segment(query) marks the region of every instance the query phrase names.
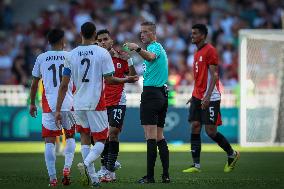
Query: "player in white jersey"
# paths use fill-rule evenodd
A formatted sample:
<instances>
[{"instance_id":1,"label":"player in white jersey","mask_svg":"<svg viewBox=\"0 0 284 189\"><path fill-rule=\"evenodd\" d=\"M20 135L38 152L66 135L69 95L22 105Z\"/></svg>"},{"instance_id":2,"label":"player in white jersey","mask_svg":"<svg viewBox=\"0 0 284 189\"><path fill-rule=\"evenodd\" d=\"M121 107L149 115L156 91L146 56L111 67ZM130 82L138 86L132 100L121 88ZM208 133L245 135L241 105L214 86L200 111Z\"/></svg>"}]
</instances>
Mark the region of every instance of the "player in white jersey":
<instances>
[{"instance_id":1,"label":"player in white jersey","mask_svg":"<svg viewBox=\"0 0 284 189\"><path fill-rule=\"evenodd\" d=\"M39 81L42 77L43 90L42 99L42 107L43 111L42 116L42 137L45 138L45 160L50 180L49 186L57 186L57 181L55 163L56 159L55 152L55 144L56 136L62 135L62 128L57 126L55 120L55 112L59 86L62 78L62 74L67 52L63 51L64 43L64 31L57 29L53 29L48 34L48 41L51 46L51 50L41 54L37 58L32 72L33 78L30 94L31 101L30 108L30 113L32 117L35 117L37 113L37 109L35 105L35 97ZM73 96L72 91L73 85L71 82L68 86L66 95L62 106L59 111L62 111L62 126L66 135L65 162L63 172L62 184L66 185L70 185L70 178L69 176L74 156L75 148L75 139L74 141L75 128L74 121L72 121L72 117L71 110L73 106Z\"/></svg>"},{"instance_id":2,"label":"player in white jersey","mask_svg":"<svg viewBox=\"0 0 284 189\"><path fill-rule=\"evenodd\" d=\"M86 176L88 180L88 185L91 178L92 185L95 187L99 186L99 181L94 169L93 162L99 157L103 150L105 141L108 136L108 121L104 96L104 78L107 83L118 84L129 82L134 82L138 80L138 76L130 76L126 78L119 78L113 77L114 69L113 63L110 55L107 50L96 45L94 45L96 34L96 28L94 24L90 22L86 22L81 26L82 44L71 51L64 65L64 69L62 81L60 86L56 109L56 121L60 124L62 117L60 111L70 78L73 80L76 87L76 91L74 94L74 100L75 118L77 127L77 131L81 133L81 151L84 162L77 164L82 176ZM91 140L90 135L92 136L95 143L95 145L90 149Z\"/></svg>"}]
</instances>

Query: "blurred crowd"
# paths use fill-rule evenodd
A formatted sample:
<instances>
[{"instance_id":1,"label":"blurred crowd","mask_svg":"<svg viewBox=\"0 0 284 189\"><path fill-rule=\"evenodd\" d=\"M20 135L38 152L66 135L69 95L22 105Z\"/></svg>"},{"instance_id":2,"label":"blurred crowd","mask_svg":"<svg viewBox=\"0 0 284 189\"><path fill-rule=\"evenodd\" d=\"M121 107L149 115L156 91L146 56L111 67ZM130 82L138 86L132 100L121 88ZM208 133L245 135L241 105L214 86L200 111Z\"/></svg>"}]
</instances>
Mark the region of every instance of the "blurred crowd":
<instances>
[{"instance_id":1,"label":"blurred crowd","mask_svg":"<svg viewBox=\"0 0 284 189\"><path fill-rule=\"evenodd\" d=\"M50 28L59 27L65 29L66 39L66 49L69 50L75 47L79 44L81 39L79 34L81 24L87 21L93 21L96 25L98 29L108 28L115 39L117 48L121 47L124 42L129 41L140 43L139 38L140 23L146 20L155 22L157 25L157 31L158 41L163 44L168 54L170 70L169 73L170 81L174 86L189 85L193 85L193 75L192 71L193 55L195 48L190 39L191 26L196 23L203 23L208 25L209 30L208 41L216 46L219 53L220 73L221 82L224 86L233 87L238 83L238 30L245 28L259 28L266 29L281 28L281 15L284 5L284 0L167 0L89 0L58 0L57 4L49 6L42 10L39 15L28 23L19 23L13 19L14 13L10 1L0 0L0 84L22 84L28 87L31 77L31 72L37 55L45 51L49 48L45 37ZM135 65L141 75L140 63L140 59L135 56Z\"/></svg>"}]
</instances>

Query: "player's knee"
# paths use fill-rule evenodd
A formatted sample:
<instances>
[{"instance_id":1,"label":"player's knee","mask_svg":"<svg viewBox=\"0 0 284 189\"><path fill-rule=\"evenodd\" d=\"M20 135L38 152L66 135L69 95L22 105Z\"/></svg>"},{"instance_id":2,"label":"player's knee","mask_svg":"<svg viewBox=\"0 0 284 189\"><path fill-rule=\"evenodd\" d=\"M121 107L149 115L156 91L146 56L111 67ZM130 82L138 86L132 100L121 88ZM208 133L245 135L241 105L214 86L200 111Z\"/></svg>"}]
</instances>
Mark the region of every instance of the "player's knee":
<instances>
[{"instance_id":1,"label":"player's knee","mask_svg":"<svg viewBox=\"0 0 284 189\"><path fill-rule=\"evenodd\" d=\"M56 138L57 137L46 137L45 139L45 143L51 143L55 144Z\"/></svg>"},{"instance_id":2,"label":"player's knee","mask_svg":"<svg viewBox=\"0 0 284 189\"><path fill-rule=\"evenodd\" d=\"M82 132L80 133L81 137L80 135L81 139L81 144L86 145L90 145L91 143L91 136L88 134Z\"/></svg>"},{"instance_id":3,"label":"player's knee","mask_svg":"<svg viewBox=\"0 0 284 189\"><path fill-rule=\"evenodd\" d=\"M205 129L207 134L210 138L214 138L216 135L216 131L213 129L205 128L207 129Z\"/></svg>"},{"instance_id":4,"label":"player's knee","mask_svg":"<svg viewBox=\"0 0 284 189\"><path fill-rule=\"evenodd\" d=\"M109 136L109 140L112 141L118 141L118 133L110 133Z\"/></svg>"},{"instance_id":5,"label":"player's knee","mask_svg":"<svg viewBox=\"0 0 284 189\"><path fill-rule=\"evenodd\" d=\"M193 134L199 134L201 130L201 124L198 122L193 122L191 125L191 129Z\"/></svg>"}]
</instances>

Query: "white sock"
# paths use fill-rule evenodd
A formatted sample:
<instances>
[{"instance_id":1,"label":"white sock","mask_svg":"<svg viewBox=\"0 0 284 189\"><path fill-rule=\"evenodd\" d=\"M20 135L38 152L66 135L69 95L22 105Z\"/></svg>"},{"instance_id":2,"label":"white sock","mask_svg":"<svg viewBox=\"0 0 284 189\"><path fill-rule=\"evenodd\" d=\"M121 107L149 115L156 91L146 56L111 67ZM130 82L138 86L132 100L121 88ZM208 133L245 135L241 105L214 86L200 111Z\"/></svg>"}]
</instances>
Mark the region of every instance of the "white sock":
<instances>
[{"instance_id":1,"label":"white sock","mask_svg":"<svg viewBox=\"0 0 284 189\"><path fill-rule=\"evenodd\" d=\"M200 169L200 164L196 163L194 163L194 167L195 167L199 169Z\"/></svg>"},{"instance_id":2,"label":"white sock","mask_svg":"<svg viewBox=\"0 0 284 189\"><path fill-rule=\"evenodd\" d=\"M98 178L95 172L92 171L94 170L90 170L89 167L91 167L92 168L94 163L93 162L99 157L100 157L101 154L104 148L104 144L100 142L96 142L94 146L92 147L90 152L86 158L85 157L84 164L87 166L90 177L92 181L92 183L97 182L99 182Z\"/></svg>"},{"instance_id":3,"label":"white sock","mask_svg":"<svg viewBox=\"0 0 284 189\"><path fill-rule=\"evenodd\" d=\"M69 169L71 168L74 157L74 154L76 146L75 139L73 138L69 138L66 140L65 155L65 163L64 168L69 168Z\"/></svg>"},{"instance_id":4,"label":"white sock","mask_svg":"<svg viewBox=\"0 0 284 189\"><path fill-rule=\"evenodd\" d=\"M90 151L90 146L88 145L81 145L81 152L83 160L85 160L85 159L88 155Z\"/></svg>"},{"instance_id":5,"label":"white sock","mask_svg":"<svg viewBox=\"0 0 284 189\"><path fill-rule=\"evenodd\" d=\"M55 163L56 159L55 150L55 145L52 143L46 143L45 146L45 159L46 165L50 179L51 180L56 179L56 172Z\"/></svg>"},{"instance_id":6,"label":"white sock","mask_svg":"<svg viewBox=\"0 0 284 189\"><path fill-rule=\"evenodd\" d=\"M84 163L87 167L88 166L92 163L99 157L100 157L100 156L104 149L104 143L100 142L96 142L94 146L92 148L90 152L86 158L85 157Z\"/></svg>"},{"instance_id":7,"label":"white sock","mask_svg":"<svg viewBox=\"0 0 284 189\"><path fill-rule=\"evenodd\" d=\"M88 155L90 151L90 146L88 145L81 145L81 152L83 160L84 161ZM92 165L87 166L88 171L90 175L95 174L95 170L94 163L90 164Z\"/></svg>"}]
</instances>

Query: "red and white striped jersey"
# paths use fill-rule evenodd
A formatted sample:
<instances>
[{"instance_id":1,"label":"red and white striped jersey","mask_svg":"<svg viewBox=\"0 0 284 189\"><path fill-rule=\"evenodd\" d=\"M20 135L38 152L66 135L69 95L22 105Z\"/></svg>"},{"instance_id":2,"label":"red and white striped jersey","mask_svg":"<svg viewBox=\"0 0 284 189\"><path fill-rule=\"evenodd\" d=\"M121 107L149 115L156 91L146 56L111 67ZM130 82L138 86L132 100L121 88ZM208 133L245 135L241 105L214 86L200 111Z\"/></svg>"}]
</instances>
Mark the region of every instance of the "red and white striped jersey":
<instances>
[{"instance_id":1,"label":"red and white striped jersey","mask_svg":"<svg viewBox=\"0 0 284 189\"><path fill-rule=\"evenodd\" d=\"M207 44L204 46L196 52L195 51L194 58L193 68L194 76L194 81L195 79L193 94L191 95L199 99L203 99L205 96L209 88L211 75L209 69L209 65L218 65L218 56L215 48L210 44ZM219 85L219 79L218 79L211 95L210 101L214 101L221 100L221 95Z\"/></svg>"},{"instance_id":2,"label":"red and white striped jersey","mask_svg":"<svg viewBox=\"0 0 284 189\"><path fill-rule=\"evenodd\" d=\"M126 95L124 89L124 84L115 84L117 85L109 84L105 83L105 94L106 106L122 105L126 105ZM115 72L114 76L120 78L124 78L126 73L130 72L129 71L128 65L127 61L124 60L120 58L114 57L112 57L113 63L115 68Z\"/></svg>"},{"instance_id":3,"label":"red and white striped jersey","mask_svg":"<svg viewBox=\"0 0 284 189\"><path fill-rule=\"evenodd\" d=\"M104 81L103 76L110 75L114 74L114 68L112 60L110 55L107 50L96 45L89 45L85 46L79 46L71 51L70 52L64 64L64 75L70 75L76 87L76 90L74 94L74 110L93 110L102 111L106 109L104 94Z\"/></svg>"},{"instance_id":4,"label":"red and white striped jersey","mask_svg":"<svg viewBox=\"0 0 284 189\"><path fill-rule=\"evenodd\" d=\"M37 58L32 71L33 76L38 78L42 78L43 87L42 102L43 113L55 112L56 108L57 99L59 86L62 78L62 74L65 60L67 55L67 51L47 51L47 52L40 54ZM70 82L68 88L65 98L62 105L61 111L71 111L73 104L73 96L72 92L73 86L73 82Z\"/></svg>"}]
</instances>

